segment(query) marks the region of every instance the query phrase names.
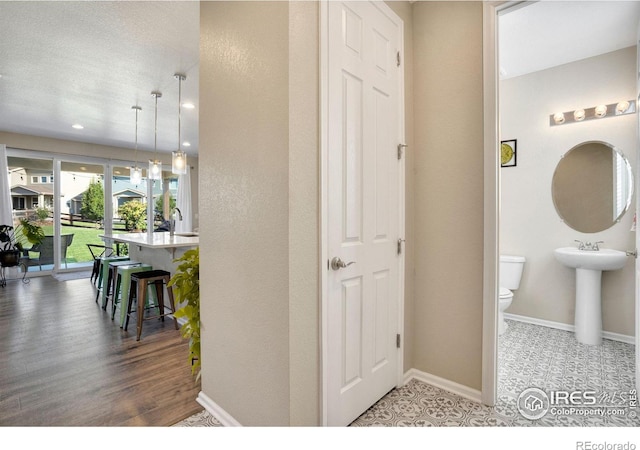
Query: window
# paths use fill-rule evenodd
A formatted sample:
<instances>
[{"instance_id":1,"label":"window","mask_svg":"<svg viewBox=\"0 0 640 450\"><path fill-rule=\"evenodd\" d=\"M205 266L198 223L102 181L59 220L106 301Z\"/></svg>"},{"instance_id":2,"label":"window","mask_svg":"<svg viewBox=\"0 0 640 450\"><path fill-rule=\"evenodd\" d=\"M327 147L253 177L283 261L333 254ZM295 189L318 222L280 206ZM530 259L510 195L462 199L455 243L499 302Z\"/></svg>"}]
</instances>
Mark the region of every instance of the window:
<instances>
[{"instance_id":1,"label":"window","mask_svg":"<svg viewBox=\"0 0 640 450\"><path fill-rule=\"evenodd\" d=\"M47 178L48 180L47 176L41 176L41 183L47 183Z\"/></svg>"},{"instance_id":2,"label":"window","mask_svg":"<svg viewBox=\"0 0 640 450\"><path fill-rule=\"evenodd\" d=\"M23 197L13 197L13 209L18 210L24 210L25 208L25 198Z\"/></svg>"},{"instance_id":3,"label":"window","mask_svg":"<svg viewBox=\"0 0 640 450\"><path fill-rule=\"evenodd\" d=\"M33 176L31 177L31 181L33 184L37 184L39 182L39 178L37 176Z\"/></svg>"}]
</instances>

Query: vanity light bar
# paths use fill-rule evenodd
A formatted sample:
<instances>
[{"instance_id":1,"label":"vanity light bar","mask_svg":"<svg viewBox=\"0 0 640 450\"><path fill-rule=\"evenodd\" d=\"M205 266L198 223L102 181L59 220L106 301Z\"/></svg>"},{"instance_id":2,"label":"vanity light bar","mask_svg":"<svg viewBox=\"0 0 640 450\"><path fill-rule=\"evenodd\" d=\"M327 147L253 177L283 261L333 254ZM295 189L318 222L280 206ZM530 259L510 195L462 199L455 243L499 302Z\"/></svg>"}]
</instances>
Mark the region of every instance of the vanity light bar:
<instances>
[{"instance_id":1,"label":"vanity light bar","mask_svg":"<svg viewBox=\"0 0 640 450\"><path fill-rule=\"evenodd\" d=\"M549 122L550 126L555 126L579 122L596 119L632 114L636 112L636 100L630 100L611 104L598 106L585 109L578 109L573 111L561 112L549 115Z\"/></svg>"}]
</instances>

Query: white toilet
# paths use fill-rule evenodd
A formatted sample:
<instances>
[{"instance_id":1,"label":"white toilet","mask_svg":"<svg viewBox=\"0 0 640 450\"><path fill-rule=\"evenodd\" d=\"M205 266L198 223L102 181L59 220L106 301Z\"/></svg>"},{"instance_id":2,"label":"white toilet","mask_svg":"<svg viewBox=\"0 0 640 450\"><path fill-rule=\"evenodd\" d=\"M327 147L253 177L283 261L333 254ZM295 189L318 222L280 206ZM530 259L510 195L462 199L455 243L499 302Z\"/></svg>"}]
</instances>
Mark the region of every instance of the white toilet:
<instances>
[{"instance_id":1,"label":"white toilet","mask_svg":"<svg viewBox=\"0 0 640 450\"><path fill-rule=\"evenodd\" d=\"M525 258L521 256L500 255L499 278L499 297L498 332L500 336L505 332L508 326L504 319L504 311L511 305L514 295L512 291L518 289L523 271Z\"/></svg>"}]
</instances>

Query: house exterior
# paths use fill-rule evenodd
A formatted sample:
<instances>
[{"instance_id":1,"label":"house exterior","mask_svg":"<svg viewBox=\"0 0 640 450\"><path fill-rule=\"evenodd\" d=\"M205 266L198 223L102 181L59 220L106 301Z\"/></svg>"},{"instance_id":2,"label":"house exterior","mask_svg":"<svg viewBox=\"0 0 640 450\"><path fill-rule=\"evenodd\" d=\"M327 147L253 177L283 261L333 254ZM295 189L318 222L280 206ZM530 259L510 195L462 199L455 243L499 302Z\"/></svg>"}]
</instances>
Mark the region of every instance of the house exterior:
<instances>
[{"instance_id":1,"label":"house exterior","mask_svg":"<svg viewBox=\"0 0 640 450\"><path fill-rule=\"evenodd\" d=\"M10 168L10 175L12 207L16 215L28 214L39 208L54 209L54 178L50 171L29 169L21 167ZM91 181L104 179L102 174L75 173L62 170L61 175L62 181L61 185L60 212L64 215L81 215L82 198ZM142 203L147 203L146 186L144 182L141 186L131 184L128 177L120 176L113 176L112 181L112 202L114 218L118 218L118 208L128 201L136 200ZM168 179L168 192L174 199L177 194L177 179ZM163 195L162 183L155 183L153 193L154 200Z\"/></svg>"}]
</instances>

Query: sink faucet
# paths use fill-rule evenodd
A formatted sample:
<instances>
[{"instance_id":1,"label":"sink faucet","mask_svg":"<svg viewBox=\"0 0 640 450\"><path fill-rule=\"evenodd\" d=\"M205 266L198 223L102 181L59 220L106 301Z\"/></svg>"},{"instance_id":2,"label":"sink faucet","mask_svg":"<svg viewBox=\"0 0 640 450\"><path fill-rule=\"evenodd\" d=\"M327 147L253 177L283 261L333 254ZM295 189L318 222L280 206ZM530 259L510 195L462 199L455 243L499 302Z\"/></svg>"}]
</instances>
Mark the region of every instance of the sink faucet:
<instances>
[{"instance_id":1,"label":"sink faucet","mask_svg":"<svg viewBox=\"0 0 640 450\"><path fill-rule=\"evenodd\" d=\"M594 243L589 242L585 242L578 240L574 241L579 243L578 249L580 250L589 251L599 251L599 245L600 243L604 243L604 241L598 241Z\"/></svg>"},{"instance_id":2,"label":"sink faucet","mask_svg":"<svg viewBox=\"0 0 640 450\"><path fill-rule=\"evenodd\" d=\"M175 220L176 222L175 216L176 212L177 212L179 220L182 221L183 219L180 209L176 207L173 214L169 221L170 229L170 236L174 236L175 232Z\"/></svg>"}]
</instances>

